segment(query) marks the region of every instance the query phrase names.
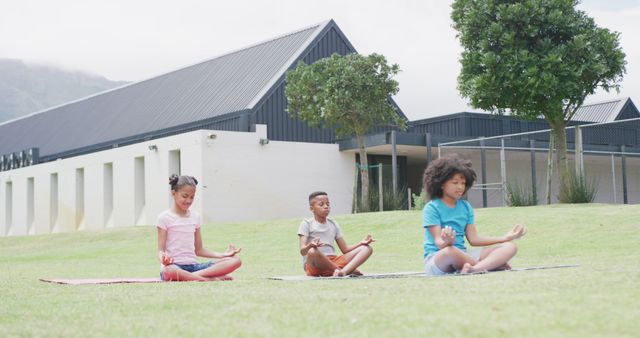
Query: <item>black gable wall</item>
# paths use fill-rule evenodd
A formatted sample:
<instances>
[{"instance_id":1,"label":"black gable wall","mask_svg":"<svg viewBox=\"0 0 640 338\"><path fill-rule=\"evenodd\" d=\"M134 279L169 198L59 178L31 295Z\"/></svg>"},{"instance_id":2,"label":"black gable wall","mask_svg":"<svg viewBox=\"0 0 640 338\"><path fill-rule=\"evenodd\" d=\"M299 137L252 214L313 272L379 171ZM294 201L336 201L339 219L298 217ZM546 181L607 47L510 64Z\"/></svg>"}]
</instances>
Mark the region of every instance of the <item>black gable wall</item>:
<instances>
[{"instance_id":1,"label":"black gable wall","mask_svg":"<svg viewBox=\"0 0 640 338\"><path fill-rule=\"evenodd\" d=\"M311 128L306 123L294 118L290 117L286 111L287 105L287 101L284 92L285 84L284 77L278 81L276 85L266 97L266 99L257 105L255 111L255 123L267 125L269 139L285 141L311 142L330 143L335 141L335 135L332 130L321 128ZM341 55L356 52L349 42L344 39L342 34L338 30L336 26L332 23L327 27L327 31L318 40L310 45L310 49L302 59L306 64L310 64L320 59L328 57L334 53L337 53ZM290 67L293 68L297 65L297 61Z\"/></svg>"},{"instance_id":2,"label":"black gable wall","mask_svg":"<svg viewBox=\"0 0 640 338\"><path fill-rule=\"evenodd\" d=\"M640 117L640 115L637 109L633 103L630 99L628 99L621 112L617 117L616 120L620 120L636 118Z\"/></svg>"}]
</instances>

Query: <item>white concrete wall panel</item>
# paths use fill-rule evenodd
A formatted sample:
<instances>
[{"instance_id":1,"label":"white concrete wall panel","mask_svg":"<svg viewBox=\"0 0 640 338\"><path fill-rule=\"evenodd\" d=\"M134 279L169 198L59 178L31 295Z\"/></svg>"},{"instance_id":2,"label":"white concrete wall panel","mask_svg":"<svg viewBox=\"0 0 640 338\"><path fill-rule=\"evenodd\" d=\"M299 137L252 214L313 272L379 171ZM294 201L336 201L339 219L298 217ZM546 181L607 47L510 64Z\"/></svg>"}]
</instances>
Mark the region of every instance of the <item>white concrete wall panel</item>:
<instances>
[{"instance_id":1,"label":"white concrete wall panel","mask_svg":"<svg viewBox=\"0 0 640 338\"><path fill-rule=\"evenodd\" d=\"M22 176L12 181L12 204L13 208L12 213L12 223L8 233L10 235L28 235L27 222L27 178Z\"/></svg>"},{"instance_id":2,"label":"white concrete wall panel","mask_svg":"<svg viewBox=\"0 0 640 338\"><path fill-rule=\"evenodd\" d=\"M216 222L255 219L267 219L308 216L308 196L312 191L321 190L326 191L331 198L333 215L350 213L353 187L354 159L353 155L339 152L337 145L271 141L267 144L260 146L260 139L266 139L266 128L259 127L251 137L247 137L242 133L231 133L217 134L216 139L207 139L205 147L205 160L202 188L206 202L215 204L215 208L205 208L205 221Z\"/></svg>"},{"instance_id":3,"label":"white concrete wall panel","mask_svg":"<svg viewBox=\"0 0 640 338\"><path fill-rule=\"evenodd\" d=\"M337 145L270 141L262 146L259 141L266 138L266 127L258 125L254 133L222 131L196 131L75 157L36 165L0 173L0 236L101 229L107 226L127 226L137 224L154 224L159 213L171 206L169 175L179 167L182 174L194 176L199 180L197 195L192 208L202 213L205 223L301 217L308 217L307 195L312 191L323 190L330 194L333 208L332 215L350 213L353 186L354 154L340 153ZM144 184L138 188L144 190L143 207L136 209L136 177L144 179ZM136 173L136 158L144 158L143 174ZM33 176L33 199L29 199L27 180ZM170 160L170 151L179 151L179 164ZM112 205L109 201L110 188L113 194ZM29 213L29 202L33 204L33 212ZM78 173L82 173L83 179L78 180ZM10 181L11 193L6 192Z\"/></svg>"},{"instance_id":4,"label":"white concrete wall panel","mask_svg":"<svg viewBox=\"0 0 640 338\"><path fill-rule=\"evenodd\" d=\"M3 180L0 183L0 236L6 236L8 231L8 226L7 222L11 212L7 209L9 203L8 199L7 182Z\"/></svg>"}]
</instances>

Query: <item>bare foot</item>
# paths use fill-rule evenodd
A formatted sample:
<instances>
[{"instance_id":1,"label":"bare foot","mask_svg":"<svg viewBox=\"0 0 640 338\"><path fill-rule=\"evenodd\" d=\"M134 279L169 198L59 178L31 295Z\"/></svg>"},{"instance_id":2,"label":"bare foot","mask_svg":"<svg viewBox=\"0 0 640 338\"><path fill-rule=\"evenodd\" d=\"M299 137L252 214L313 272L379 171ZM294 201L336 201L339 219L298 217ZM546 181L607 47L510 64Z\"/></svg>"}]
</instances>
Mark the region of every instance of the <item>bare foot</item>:
<instances>
[{"instance_id":1,"label":"bare foot","mask_svg":"<svg viewBox=\"0 0 640 338\"><path fill-rule=\"evenodd\" d=\"M460 271L460 274L466 274L473 273L473 266L469 263L465 263Z\"/></svg>"},{"instance_id":2,"label":"bare foot","mask_svg":"<svg viewBox=\"0 0 640 338\"><path fill-rule=\"evenodd\" d=\"M348 275L359 276L363 276L363 273L356 269L357 270L355 270Z\"/></svg>"},{"instance_id":3,"label":"bare foot","mask_svg":"<svg viewBox=\"0 0 640 338\"><path fill-rule=\"evenodd\" d=\"M340 269L335 269L333 275L335 277L344 277L345 275L345 273Z\"/></svg>"},{"instance_id":4,"label":"bare foot","mask_svg":"<svg viewBox=\"0 0 640 338\"><path fill-rule=\"evenodd\" d=\"M511 270L513 268L509 265L511 264L506 263L505 264L495 269L495 271Z\"/></svg>"},{"instance_id":5,"label":"bare foot","mask_svg":"<svg viewBox=\"0 0 640 338\"><path fill-rule=\"evenodd\" d=\"M233 277L227 275L223 275L223 276L212 277L208 278L208 281L232 281L233 279Z\"/></svg>"}]
</instances>

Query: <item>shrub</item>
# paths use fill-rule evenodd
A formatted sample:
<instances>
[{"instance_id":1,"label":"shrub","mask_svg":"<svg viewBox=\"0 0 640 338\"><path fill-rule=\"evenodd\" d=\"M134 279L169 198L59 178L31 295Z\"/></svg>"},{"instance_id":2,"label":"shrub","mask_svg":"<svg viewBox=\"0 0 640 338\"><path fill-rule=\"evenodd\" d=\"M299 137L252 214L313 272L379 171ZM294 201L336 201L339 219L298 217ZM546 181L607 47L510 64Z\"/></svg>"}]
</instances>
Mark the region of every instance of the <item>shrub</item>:
<instances>
[{"instance_id":1,"label":"shrub","mask_svg":"<svg viewBox=\"0 0 640 338\"><path fill-rule=\"evenodd\" d=\"M394 195L393 191L391 187L386 187L383 190L383 211L397 210L401 210L406 208L406 197L407 191L405 187L399 188ZM370 190L369 199L369 210L373 212L374 211L379 211L379 191L377 186L371 186Z\"/></svg>"},{"instance_id":2,"label":"shrub","mask_svg":"<svg viewBox=\"0 0 640 338\"><path fill-rule=\"evenodd\" d=\"M533 188L528 186L522 185L516 181L509 181L506 186L507 190L507 201L510 206L528 206L537 205L538 202L537 197L533 192Z\"/></svg>"},{"instance_id":3,"label":"shrub","mask_svg":"<svg viewBox=\"0 0 640 338\"><path fill-rule=\"evenodd\" d=\"M596 179L592 179L588 180L585 176L572 174L569 178L568 183L564 190L560 192L559 199L561 203L592 203L594 200L597 193L598 183Z\"/></svg>"},{"instance_id":4,"label":"shrub","mask_svg":"<svg viewBox=\"0 0 640 338\"><path fill-rule=\"evenodd\" d=\"M418 195L412 193L413 206L413 210L422 210L426 204L427 202L427 195L424 189L422 189L420 194Z\"/></svg>"}]
</instances>

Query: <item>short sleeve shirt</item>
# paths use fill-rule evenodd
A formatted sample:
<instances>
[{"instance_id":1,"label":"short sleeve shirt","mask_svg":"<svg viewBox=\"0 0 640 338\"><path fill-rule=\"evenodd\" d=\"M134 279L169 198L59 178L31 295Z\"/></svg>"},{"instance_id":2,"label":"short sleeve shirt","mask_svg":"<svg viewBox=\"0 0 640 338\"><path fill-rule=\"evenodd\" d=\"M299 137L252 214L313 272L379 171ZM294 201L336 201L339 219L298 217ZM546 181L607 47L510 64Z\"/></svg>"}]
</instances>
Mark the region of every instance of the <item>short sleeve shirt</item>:
<instances>
[{"instance_id":1,"label":"short sleeve shirt","mask_svg":"<svg viewBox=\"0 0 640 338\"><path fill-rule=\"evenodd\" d=\"M173 258L174 263L179 264L194 264L198 262L195 252L195 233L196 229L200 228L201 220L199 214L190 210L186 216L179 215L172 210L166 210L159 215L157 221L157 227L167 231L166 246L166 250L169 257Z\"/></svg>"},{"instance_id":2,"label":"short sleeve shirt","mask_svg":"<svg viewBox=\"0 0 640 338\"><path fill-rule=\"evenodd\" d=\"M315 218L302 220L298 230L298 235L305 236L307 237L307 243L318 237L318 239L325 244L317 249L325 255L336 255L336 251L333 245L336 240L342 237L342 232L337 222L327 218L325 223L321 223L315 220Z\"/></svg>"},{"instance_id":3,"label":"short sleeve shirt","mask_svg":"<svg viewBox=\"0 0 640 338\"><path fill-rule=\"evenodd\" d=\"M440 199L436 198L427 203L423 209L423 227L425 228L424 245L424 257L434 253L439 250L434 241L427 227L438 225L442 227L449 226L456 232L456 239L453 245L462 250L466 250L464 238L467 224L474 224L474 211L468 201L460 199L457 200L455 207L451 208Z\"/></svg>"}]
</instances>

